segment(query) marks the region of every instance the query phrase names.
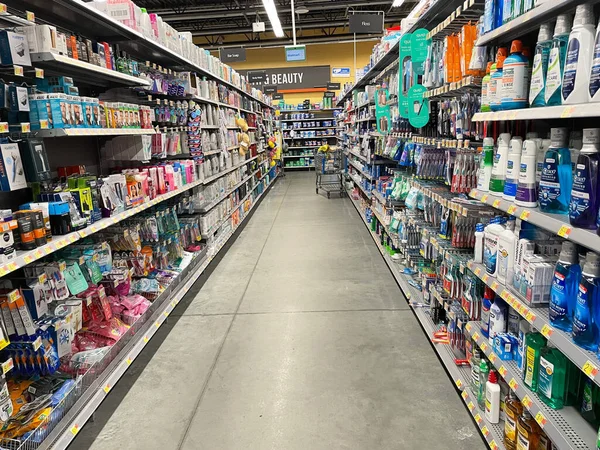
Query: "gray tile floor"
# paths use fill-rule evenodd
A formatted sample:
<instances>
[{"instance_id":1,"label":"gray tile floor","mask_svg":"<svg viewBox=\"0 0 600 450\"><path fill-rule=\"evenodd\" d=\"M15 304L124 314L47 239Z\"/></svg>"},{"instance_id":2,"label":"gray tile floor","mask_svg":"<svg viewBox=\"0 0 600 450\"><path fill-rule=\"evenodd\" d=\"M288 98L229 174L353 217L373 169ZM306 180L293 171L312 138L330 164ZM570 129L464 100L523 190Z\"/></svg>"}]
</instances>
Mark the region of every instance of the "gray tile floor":
<instances>
[{"instance_id":1,"label":"gray tile floor","mask_svg":"<svg viewBox=\"0 0 600 450\"><path fill-rule=\"evenodd\" d=\"M445 449L468 450L486 448L475 426L363 224L349 200L314 195L314 173L293 173L277 181L239 236L204 284L193 288L135 362L70 446L74 449L115 450L146 449L229 450Z\"/></svg>"}]
</instances>

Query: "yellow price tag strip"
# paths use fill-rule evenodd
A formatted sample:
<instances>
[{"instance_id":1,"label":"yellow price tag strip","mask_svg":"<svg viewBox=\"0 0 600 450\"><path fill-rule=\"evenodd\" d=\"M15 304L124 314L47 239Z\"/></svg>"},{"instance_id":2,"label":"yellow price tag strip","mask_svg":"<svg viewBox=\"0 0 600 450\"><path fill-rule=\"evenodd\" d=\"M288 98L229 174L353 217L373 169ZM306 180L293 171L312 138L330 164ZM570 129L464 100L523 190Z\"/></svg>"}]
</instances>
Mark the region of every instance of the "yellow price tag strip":
<instances>
[{"instance_id":1,"label":"yellow price tag strip","mask_svg":"<svg viewBox=\"0 0 600 450\"><path fill-rule=\"evenodd\" d=\"M14 359L10 358L8 360L3 363L2 364L2 370L3 374L5 374L12 370L14 366L13 360Z\"/></svg>"},{"instance_id":2,"label":"yellow price tag strip","mask_svg":"<svg viewBox=\"0 0 600 450\"><path fill-rule=\"evenodd\" d=\"M106 385L105 385L103 389L105 393L107 393L111 390L111 386L108 384Z\"/></svg>"},{"instance_id":3,"label":"yellow price tag strip","mask_svg":"<svg viewBox=\"0 0 600 450\"><path fill-rule=\"evenodd\" d=\"M482 271L480 267L477 267L474 272L476 276L478 276L479 277L481 273L481 271Z\"/></svg>"},{"instance_id":4,"label":"yellow price tag strip","mask_svg":"<svg viewBox=\"0 0 600 450\"><path fill-rule=\"evenodd\" d=\"M496 354L497 353L492 352L491 354L490 352L489 358L490 362L495 363L498 358Z\"/></svg>"},{"instance_id":5,"label":"yellow price tag strip","mask_svg":"<svg viewBox=\"0 0 600 450\"><path fill-rule=\"evenodd\" d=\"M44 79L44 70L40 68L35 68L35 77L37 78Z\"/></svg>"},{"instance_id":6,"label":"yellow price tag strip","mask_svg":"<svg viewBox=\"0 0 600 450\"><path fill-rule=\"evenodd\" d=\"M588 360L584 365L582 370L589 378L594 379L598 373L598 368L595 364Z\"/></svg>"},{"instance_id":7,"label":"yellow price tag strip","mask_svg":"<svg viewBox=\"0 0 600 450\"><path fill-rule=\"evenodd\" d=\"M507 209L508 214L513 215L517 208L517 206L513 204L514 205L509 206L508 211Z\"/></svg>"},{"instance_id":8,"label":"yellow price tag strip","mask_svg":"<svg viewBox=\"0 0 600 450\"><path fill-rule=\"evenodd\" d=\"M557 233L560 237L567 238L568 238L572 230L572 229L570 226L566 225L562 225L560 229L559 229Z\"/></svg>"},{"instance_id":9,"label":"yellow price tag strip","mask_svg":"<svg viewBox=\"0 0 600 450\"><path fill-rule=\"evenodd\" d=\"M522 401L522 403L526 408L530 409L533 402L529 396L530 395L525 395Z\"/></svg>"},{"instance_id":10,"label":"yellow price tag strip","mask_svg":"<svg viewBox=\"0 0 600 450\"><path fill-rule=\"evenodd\" d=\"M475 407L472 401L470 402L469 402L467 406L468 406L468 409L472 412L475 408Z\"/></svg>"},{"instance_id":11,"label":"yellow price tag strip","mask_svg":"<svg viewBox=\"0 0 600 450\"><path fill-rule=\"evenodd\" d=\"M461 396L465 401L468 397L468 394L466 390L464 390L463 392L462 390Z\"/></svg>"},{"instance_id":12,"label":"yellow price tag strip","mask_svg":"<svg viewBox=\"0 0 600 450\"><path fill-rule=\"evenodd\" d=\"M490 443L490 448L493 450L498 450L498 446L496 442L494 441L496 440L492 440Z\"/></svg>"},{"instance_id":13,"label":"yellow price tag strip","mask_svg":"<svg viewBox=\"0 0 600 450\"><path fill-rule=\"evenodd\" d=\"M480 414L478 412L474 417L476 421L478 424L482 422L482 418Z\"/></svg>"},{"instance_id":14,"label":"yellow price tag strip","mask_svg":"<svg viewBox=\"0 0 600 450\"><path fill-rule=\"evenodd\" d=\"M552 327L551 328L548 324L544 324L544 325L541 330L540 330L543 336L547 338L550 338L554 331Z\"/></svg>"},{"instance_id":15,"label":"yellow price tag strip","mask_svg":"<svg viewBox=\"0 0 600 450\"><path fill-rule=\"evenodd\" d=\"M486 194L482 196L481 201L482 203L486 203L488 198L488 195Z\"/></svg>"},{"instance_id":16,"label":"yellow price tag strip","mask_svg":"<svg viewBox=\"0 0 600 450\"><path fill-rule=\"evenodd\" d=\"M26 11L26 15L27 21L31 22L35 22L35 15L34 13L30 11Z\"/></svg>"},{"instance_id":17,"label":"yellow price tag strip","mask_svg":"<svg viewBox=\"0 0 600 450\"><path fill-rule=\"evenodd\" d=\"M523 210L520 216L521 221L522 220L527 220L529 217L531 212L528 210Z\"/></svg>"},{"instance_id":18,"label":"yellow price tag strip","mask_svg":"<svg viewBox=\"0 0 600 450\"><path fill-rule=\"evenodd\" d=\"M13 66L14 70L14 75L17 76L23 76L24 74L24 72L23 67L22 67L18 65L15 65Z\"/></svg>"},{"instance_id":19,"label":"yellow price tag strip","mask_svg":"<svg viewBox=\"0 0 600 450\"><path fill-rule=\"evenodd\" d=\"M500 199L496 199L493 203L492 205L494 208L498 208L500 204L501 200Z\"/></svg>"},{"instance_id":20,"label":"yellow price tag strip","mask_svg":"<svg viewBox=\"0 0 600 450\"><path fill-rule=\"evenodd\" d=\"M518 384L514 378L511 378L510 382L509 380L509 384L510 388L514 390L515 391L517 390L519 385Z\"/></svg>"},{"instance_id":21,"label":"yellow price tag strip","mask_svg":"<svg viewBox=\"0 0 600 450\"><path fill-rule=\"evenodd\" d=\"M532 323L535 321L536 317L536 315L530 310L529 310L526 315L525 317L528 322Z\"/></svg>"},{"instance_id":22,"label":"yellow price tag strip","mask_svg":"<svg viewBox=\"0 0 600 450\"><path fill-rule=\"evenodd\" d=\"M460 379L456 379L455 383L458 388L461 389L463 385L462 386L462 381Z\"/></svg>"},{"instance_id":23,"label":"yellow price tag strip","mask_svg":"<svg viewBox=\"0 0 600 450\"><path fill-rule=\"evenodd\" d=\"M539 425L543 428L547 422L547 420L541 411L535 415L535 418Z\"/></svg>"},{"instance_id":24,"label":"yellow price tag strip","mask_svg":"<svg viewBox=\"0 0 600 450\"><path fill-rule=\"evenodd\" d=\"M492 282L491 286L490 286L492 290L496 291L498 289L499 285L500 284L496 281Z\"/></svg>"},{"instance_id":25,"label":"yellow price tag strip","mask_svg":"<svg viewBox=\"0 0 600 450\"><path fill-rule=\"evenodd\" d=\"M23 122L25 123L21 123L21 132L24 133L28 133L32 130L31 129L30 123Z\"/></svg>"},{"instance_id":26,"label":"yellow price tag strip","mask_svg":"<svg viewBox=\"0 0 600 450\"><path fill-rule=\"evenodd\" d=\"M473 335L473 339L476 341L478 341L480 336L478 332L475 332Z\"/></svg>"},{"instance_id":27,"label":"yellow price tag strip","mask_svg":"<svg viewBox=\"0 0 600 450\"><path fill-rule=\"evenodd\" d=\"M504 378L506 377L507 371L506 367L503 365L499 368L498 372L499 370L500 375Z\"/></svg>"},{"instance_id":28,"label":"yellow price tag strip","mask_svg":"<svg viewBox=\"0 0 600 450\"><path fill-rule=\"evenodd\" d=\"M482 433L487 437L489 433L489 431L486 425L484 425L481 429Z\"/></svg>"},{"instance_id":29,"label":"yellow price tag strip","mask_svg":"<svg viewBox=\"0 0 600 450\"><path fill-rule=\"evenodd\" d=\"M73 426L70 430L71 432L74 436L78 434L79 428L79 427L77 424Z\"/></svg>"},{"instance_id":30,"label":"yellow price tag strip","mask_svg":"<svg viewBox=\"0 0 600 450\"><path fill-rule=\"evenodd\" d=\"M465 327L468 332L470 332L472 328L472 327L471 323L467 323Z\"/></svg>"}]
</instances>

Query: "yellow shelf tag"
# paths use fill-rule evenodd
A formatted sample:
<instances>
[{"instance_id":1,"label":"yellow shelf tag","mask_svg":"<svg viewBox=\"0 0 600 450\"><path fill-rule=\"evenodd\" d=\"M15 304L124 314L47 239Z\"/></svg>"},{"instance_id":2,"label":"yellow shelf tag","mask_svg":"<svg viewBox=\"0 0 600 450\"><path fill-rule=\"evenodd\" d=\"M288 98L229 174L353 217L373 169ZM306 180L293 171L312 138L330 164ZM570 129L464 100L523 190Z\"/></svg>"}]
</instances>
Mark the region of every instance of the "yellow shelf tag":
<instances>
[{"instance_id":1,"label":"yellow shelf tag","mask_svg":"<svg viewBox=\"0 0 600 450\"><path fill-rule=\"evenodd\" d=\"M510 382L509 380L509 385L511 389L515 391L517 390L519 385L518 384L514 378L511 378Z\"/></svg>"},{"instance_id":2,"label":"yellow shelf tag","mask_svg":"<svg viewBox=\"0 0 600 450\"><path fill-rule=\"evenodd\" d=\"M527 220L529 217L531 212L528 210L523 210L520 216L521 221L522 220Z\"/></svg>"},{"instance_id":3,"label":"yellow shelf tag","mask_svg":"<svg viewBox=\"0 0 600 450\"><path fill-rule=\"evenodd\" d=\"M552 335L554 331L552 327L551 328L548 324L544 324L544 325L540 331L544 337L548 338Z\"/></svg>"},{"instance_id":4,"label":"yellow shelf tag","mask_svg":"<svg viewBox=\"0 0 600 450\"><path fill-rule=\"evenodd\" d=\"M513 204L511 205L510 205L507 211L508 214L513 215L517 208L517 206Z\"/></svg>"},{"instance_id":5,"label":"yellow shelf tag","mask_svg":"<svg viewBox=\"0 0 600 450\"><path fill-rule=\"evenodd\" d=\"M595 364L588 360L584 365L582 369L583 371L589 378L594 379L598 372L598 368L595 365Z\"/></svg>"},{"instance_id":6,"label":"yellow shelf tag","mask_svg":"<svg viewBox=\"0 0 600 450\"><path fill-rule=\"evenodd\" d=\"M499 369L499 371L500 375L504 378L506 377L507 371L506 367L503 364Z\"/></svg>"},{"instance_id":7,"label":"yellow shelf tag","mask_svg":"<svg viewBox=\"0 0 600 450\"><path fill-rule=\"evenodd\" d=\"M557 234L562 237L564 238L568 238L572 230L572 229L570 226L566 225L562 225L560 229L558 230Z\"/></svg>"},{"instance_id":8,"label":"yellow shelf tag","mask_svg":"<svg viewBox=\"0 0 600 450\"><path fill-rule=\"evenodd\" d=\"M535 415L535 418L539 425L543 428L547 422L547 420L541 411Z\"/></svg>"},{"instance_id":9,"label":"yellow shelf tag","mask_svg":"<svg viewBox=\"0 0 600 450\"><path fill-rule=\"evenodd\" d=\"M501 200L500 199L496 199L493 203L492 205L494 208L498 208L500 204Z\"/></svg>"}]
</instances>

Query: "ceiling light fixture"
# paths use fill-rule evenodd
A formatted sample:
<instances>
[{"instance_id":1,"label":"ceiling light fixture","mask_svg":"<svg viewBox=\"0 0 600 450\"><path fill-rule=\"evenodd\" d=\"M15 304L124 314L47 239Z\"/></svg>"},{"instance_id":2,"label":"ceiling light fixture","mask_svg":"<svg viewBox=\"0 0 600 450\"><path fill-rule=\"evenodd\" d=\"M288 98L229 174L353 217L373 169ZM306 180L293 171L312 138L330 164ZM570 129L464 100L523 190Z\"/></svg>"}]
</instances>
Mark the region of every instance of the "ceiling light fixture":
<instances>
[{"instance_id":1,"label":"ceiling light fixture","mask_svg":"<svg viewBox=\"0 0 600 450\"><path fill-rule=\"evenodd\" d=\"M406 1L404 0L394 0L393 5L392 3L392 7L399 7Z\"/></svg>"},{"instance_id":2,"label":"ceiling light fixture","mask_svg":"<svg viewBox=\"0 0 600 450\"><path fill-rule=\"evenodd\" d=\"M295 9L295 12L298 14L306 14L310 11L309 10L305 5L301 3L302 4L298 5Z\"/></svg>"},{"instance_id":3,"label":"ceiling light fixture","mask_svg":"<svg viewBox=\"0 0 600 450\"><path fill-rule=\"evenodd\" d=\"M273 0L262 0L265 9L270 20L273 31L276 37L284 37L285 35L283 31L279 17Z\"/></svg>"}]
</instances>

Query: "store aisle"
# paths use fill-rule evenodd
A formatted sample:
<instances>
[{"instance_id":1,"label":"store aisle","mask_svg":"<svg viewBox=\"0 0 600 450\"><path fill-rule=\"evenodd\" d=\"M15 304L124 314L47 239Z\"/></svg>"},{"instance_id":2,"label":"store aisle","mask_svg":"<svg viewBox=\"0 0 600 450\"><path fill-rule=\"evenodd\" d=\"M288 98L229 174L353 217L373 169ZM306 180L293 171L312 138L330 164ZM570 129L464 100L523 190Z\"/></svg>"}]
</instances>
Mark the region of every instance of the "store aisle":
<instances>
[{"instance_id":1,"label":"store aisle","mask_svg":"<svg viewBox=\"0 0 600 450\"><path fill-rule=\"evenodd\" d=\"M361 220L348 199L330 199L314 194L314 173L292 173L277 181L245 228L201 288L202 279L186 297L97 411L94 422L86 424L70 448L99 450L160 449L210 450L265 449L299 450L376 449L479 449L486 448L460 399Z\"/></svg>"}]
</instances>

